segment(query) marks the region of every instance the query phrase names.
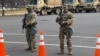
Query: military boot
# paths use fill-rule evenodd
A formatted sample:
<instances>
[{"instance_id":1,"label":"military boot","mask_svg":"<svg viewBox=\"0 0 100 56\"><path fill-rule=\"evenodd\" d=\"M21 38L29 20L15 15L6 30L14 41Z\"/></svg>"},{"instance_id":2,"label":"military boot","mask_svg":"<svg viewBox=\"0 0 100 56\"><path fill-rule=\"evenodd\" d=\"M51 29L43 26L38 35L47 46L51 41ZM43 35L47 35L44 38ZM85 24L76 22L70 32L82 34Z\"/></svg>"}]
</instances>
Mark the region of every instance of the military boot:
<instances>
[{"instance_id":1,"label":"military boot","mask_svg":"<svg viewBox=\"0 0 100 56\"><path fill-rule=\"evenodd\" d=\"M72 55L72 50L69 50L68 55Z\"/></svg>"},{"instance_id":2,"label":"military boot","mask_svg":"<svg viewBox=\"0 0 100 56\"><path fill-rule=\"evenodd\" d=\"M36 48L32 48L31 51L32 52L36 52L38 50Z\"/></svg>"},{"instance_id":3,"label":"military boot","mask_svg":"<svg viewBox=\"0 0 100 56\"><path fill-rule=\"evenodd\" d=\"M38 50L36 49L32 49L31 52L36 52Z\"/></svg>"},{"instance_id":4,"label":"military boot","mask_svg":"<svg viewBox=\"0 0 100 56\"><path fill-rule=\"evenodd\" d=\"M72 46L71 41L72 40L68 39L67 44L68 51L68 55L72 55Z\"/></svg>"},{"instance_id":5,"label":"military boot","mask_svg":"<svg viewBox=\"0 0 100 56\"><path fill-rule=\"evenodd\" d=\"M56 54L60 55L63 55L64 54L64 50L62 50L58 53Z\"/></svg>"},{"instance_id":6,"label":"military boot","mask_svg":"<svg viewBox=\"0 0 100 56\"><path fill-rule=\"evenodd\" d=\"M31 50L31 48L29 47L25 49L26 51Z\"/></svg>"}]
</instances>

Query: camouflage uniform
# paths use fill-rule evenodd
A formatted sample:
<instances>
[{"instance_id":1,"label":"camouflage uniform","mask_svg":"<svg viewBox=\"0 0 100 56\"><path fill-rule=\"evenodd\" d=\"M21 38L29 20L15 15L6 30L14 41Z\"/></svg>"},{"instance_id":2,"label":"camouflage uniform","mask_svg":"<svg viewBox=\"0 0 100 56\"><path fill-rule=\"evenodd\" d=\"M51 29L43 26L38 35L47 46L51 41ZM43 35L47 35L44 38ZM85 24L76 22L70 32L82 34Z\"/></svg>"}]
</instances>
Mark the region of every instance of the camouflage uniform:
<instances>
[{"instance_id":1,"label":"camouflage uniform","mask_svg":"<svg viewBox=\"0 0 100 56\"><path fill-rule=\"evenodd\" d=\"M61 21L60 16L60 15L56 18L56 22L60 24L60 31L59 35L60 43L60 50L61 52L57 54L64 54L64 40L66 34L67 45L68 53L70 55L71 54L72 56L72 50L71 37L73 33L73 31L71 27L70 26L72 25L74 16L73 15L72 13L68 11L69 12L64 12L63 10L62 17L63 19Z\"/></svg>"},{"instance_id":2,"label":"camouflage uniform","mask_svg":"<svg viewBox=\"0 0 100 56\"><path fill-rule=\"evenodd\" d=\"M27 8L31 11L26 14L25 15L23 20L21 21L23 21L25 25L24 24L26 31L26 39L29 47L25 50L37 51L36 50L36 41L35 40L36 36L35 35L37 31L36 29L37 19L36 21L37 17L37 14L36 13L31 10L33 9Z\"/></svg>"}]
</instances>

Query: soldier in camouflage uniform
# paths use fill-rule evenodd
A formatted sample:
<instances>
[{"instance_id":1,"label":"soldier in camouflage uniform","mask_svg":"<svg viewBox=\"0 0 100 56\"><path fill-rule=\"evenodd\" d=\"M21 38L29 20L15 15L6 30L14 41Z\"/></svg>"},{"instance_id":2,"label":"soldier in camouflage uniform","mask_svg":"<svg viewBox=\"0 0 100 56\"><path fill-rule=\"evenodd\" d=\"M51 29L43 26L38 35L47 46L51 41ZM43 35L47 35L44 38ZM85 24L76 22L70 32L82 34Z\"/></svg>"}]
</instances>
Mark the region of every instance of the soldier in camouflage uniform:
<instances>
[{"instance_id":1,"label":"soldier in camouflage uniform","mask_svg":"<svg viewBox=\"0 0 100 56\"><path fill-rule=\"evenodd\" d=\"M64 40L66 34L67 45L68 53L70 55L72 55L72 50L71 37L73 33L73 31L71 27L70 26L72 25L74 16L73 15L72 13L68 11L68 8L65 4L63 7L62 14L58 15L57 19L56 17L56 21L60 26L60 31L59 35L60 43L60 53L56 53L58 54L61 55L59 54L64 54ZM62 19L60 18L62 15Z\"/></svg>"},{"instance_id":2,"label":"soldier in camouflage uniform","mask_svg":"<svg viewBox=\"0 0 100 56\"><path fill-rule=\"evenodd\" d=\"M36 40L35 42L36 35L35 37L37 30L36 29L37 19L36 21L37 17L37 15L34 11L33 12L31 8L27 8L27 12L29 12L25 14L23 20L22 19L23 24L22 28L25 28L26 30L26 38L28 46L28 48L24 50L31 50L33 52L37 51L36 50Z\"/></svg>"}]
</instances>

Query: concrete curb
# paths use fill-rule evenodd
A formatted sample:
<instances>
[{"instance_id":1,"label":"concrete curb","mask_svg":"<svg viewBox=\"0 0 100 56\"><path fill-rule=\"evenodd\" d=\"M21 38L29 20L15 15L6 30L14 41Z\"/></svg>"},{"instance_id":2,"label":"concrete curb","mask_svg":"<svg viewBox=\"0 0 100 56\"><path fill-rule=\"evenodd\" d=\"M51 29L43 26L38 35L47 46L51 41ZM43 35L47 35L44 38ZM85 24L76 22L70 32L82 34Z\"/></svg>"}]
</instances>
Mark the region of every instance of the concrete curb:
<instances>
[{"instance_id":1,"label":"concrete curb","mask_svg":"<svg viewBox=\"0 0 100 56\"><path fill-rule=\"evenodd\" d=\"M19 15L23 15L27 12L24 10L22 11L13 11L5 12L5 16L12 16ZM1 16L2 16L2 12L0 15Z\"/></svg>"},{"instance_id":2,"label":"concrete curb","mask_svg":"<svg viewBox=\"0 0 100 56\"><path fill-rule=\"evenodd\" d=\"M5 14L5 16L18 16L26 14L24 13L18 13L14 14ZM1 14L0 14L1 17L3 15Z\"/></svg>"}]
</instances>

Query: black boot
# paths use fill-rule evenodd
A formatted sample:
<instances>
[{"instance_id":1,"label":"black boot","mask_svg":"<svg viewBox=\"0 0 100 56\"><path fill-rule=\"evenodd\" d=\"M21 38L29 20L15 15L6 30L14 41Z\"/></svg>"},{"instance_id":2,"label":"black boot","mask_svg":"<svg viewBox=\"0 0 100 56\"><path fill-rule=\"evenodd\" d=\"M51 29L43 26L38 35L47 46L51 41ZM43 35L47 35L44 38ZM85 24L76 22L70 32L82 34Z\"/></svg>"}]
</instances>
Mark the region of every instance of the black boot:
<instances>
[{"instance_id":1,"label":"black boot","mask_svg":"<svg viewBox=\"0 0 100 56\"><path fill-rule=\"evenodd\" d=\"M31 48L29 47L24 50L28 51L26 50L31 50Z\"/></svg>"}]
</instances>

